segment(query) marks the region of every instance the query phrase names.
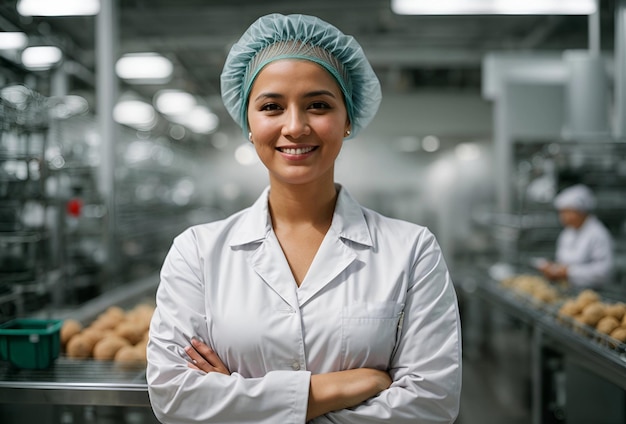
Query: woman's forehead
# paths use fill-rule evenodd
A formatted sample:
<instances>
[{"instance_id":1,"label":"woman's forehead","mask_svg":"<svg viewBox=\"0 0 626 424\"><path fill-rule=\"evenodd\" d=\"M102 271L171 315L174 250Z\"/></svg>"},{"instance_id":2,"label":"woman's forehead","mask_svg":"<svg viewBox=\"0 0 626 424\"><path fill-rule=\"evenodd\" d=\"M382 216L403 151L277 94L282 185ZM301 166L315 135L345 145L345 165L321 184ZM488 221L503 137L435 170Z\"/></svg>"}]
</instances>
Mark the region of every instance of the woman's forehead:
<instances>
[{"instance_id":1,"label":"woman's forehead","mask_svg":"<svg viewBox=\"0 0 626 424\"><path fill-rule=\"evenodd\" d=\"M257 76L253 85L252 90L257 89L262 86L273 85L277 86L284 85L290 85L296 82L302 85L307 85L323 87L328 90L332 89L333 92L342 93L339 85L333 76L323 67L315 62L304 59L297 59L289 58L274 61L264 66Z\"/></svg>"}]
</instances>

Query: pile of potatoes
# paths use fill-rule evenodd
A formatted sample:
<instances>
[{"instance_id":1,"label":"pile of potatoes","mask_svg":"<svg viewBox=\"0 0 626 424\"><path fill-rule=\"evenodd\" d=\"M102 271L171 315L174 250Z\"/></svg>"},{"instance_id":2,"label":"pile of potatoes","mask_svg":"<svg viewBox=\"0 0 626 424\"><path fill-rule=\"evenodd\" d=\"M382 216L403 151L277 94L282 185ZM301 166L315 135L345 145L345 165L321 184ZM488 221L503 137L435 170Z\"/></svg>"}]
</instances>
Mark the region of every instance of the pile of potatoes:
<instances>
[{"instance_id":1,"label":"pile of potatoes","mask_svg":"<svg viewBox=\"0 0 626 424\"><path fill-rule=\"evenodd\" d=\"M608 335L612 338L622 343L626 343L626 304L621 302L614 303L602 301L598 293L590 289L582 290L575 298L568 299L559 307L558 316L573 319L575 323L579 323L593 328L600 333Z\"/></svg>"},{"instance_id":2,"label":"pile of potatoes","mask_svg":"<svg viewBox=\"0 0 626 424\"><path fill-rule=\"evenodd\" d=\"M89 358L106 361L114 361L122 363L146 363L146 348L148 341L148 329L154 310L153 306L145 304L140 304L127 311L118 306L112 306L102 313L88 326L84 326L76 320L70 319L64 320L60 333L62 347L67 357L80 359Z\"/></svg>"},{"instance_id":3,"label":"pile of potatoes","mask_svg":"<svg viewBox=\"0 0 626 424\"><path fill-rule=\"evenodd\" d=\"M502 280L502 285L507 288L512 290L517 293L528 296L537 301L542 303L553 304L559 300L559 291L548 282L548 281L541 276L521 274Z\"/></svg>"}]
</instances>

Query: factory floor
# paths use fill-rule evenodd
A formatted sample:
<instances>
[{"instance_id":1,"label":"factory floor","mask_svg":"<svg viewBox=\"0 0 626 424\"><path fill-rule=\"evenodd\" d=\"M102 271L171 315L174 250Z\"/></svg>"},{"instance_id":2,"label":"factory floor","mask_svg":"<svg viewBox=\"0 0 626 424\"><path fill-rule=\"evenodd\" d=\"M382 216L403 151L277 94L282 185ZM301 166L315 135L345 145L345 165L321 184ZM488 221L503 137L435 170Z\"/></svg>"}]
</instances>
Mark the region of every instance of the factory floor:
<instances>
[{"instance_id":1,"label":"factory floor","mask_svg":"<svg viewBox=\"0 0 626 424\"><path fill-rule=\"evenodd\" d=\"M463 364L463 383L460 412L456 424L531 424L530 385L530 366L527 335L524 328L519 328L514 325L507 325L492 332L490 339L481 346L473 346L465 342Z\"/></svg>"}]
</instances>

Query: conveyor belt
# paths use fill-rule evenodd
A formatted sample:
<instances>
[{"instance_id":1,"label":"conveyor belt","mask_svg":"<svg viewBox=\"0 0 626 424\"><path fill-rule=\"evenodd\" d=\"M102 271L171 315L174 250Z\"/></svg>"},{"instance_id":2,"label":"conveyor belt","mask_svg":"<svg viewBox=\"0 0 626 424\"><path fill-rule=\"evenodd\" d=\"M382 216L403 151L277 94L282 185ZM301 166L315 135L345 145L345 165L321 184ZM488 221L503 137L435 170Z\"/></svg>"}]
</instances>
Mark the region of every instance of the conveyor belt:
<instances>
[{"instance_id":1,"label":"conveyor belt","mask_svg":"<svg viewBox=\"0 0 626 424\"><path fill-rule=\"evenodd\" d=\"M81 360L60 357L50 368L41 370L16 369L5 362L0 362L0 402L7 403L56 404L75 405L145 406L149 405L145 375L145 365L121 365L111 361Z\"/></svg>"},{"instance_id":2,"label":"conveyor belt","mask_svg":"<svg viewBox=\"0 0 626 424\"><path fill-rule=\"evenodd\" d=\"M545 344L557 351L575 360L592 372L601 376L626 390L626 344L618 342L590 328L578 325L576 328L568 323L559 322L557 318L557 309L552 306L535 302L530 298L501 287L497 282L490 280L479 285L478 293L486 300L495 305L503 308L506 312L531 325L541 332Z\"/></svg>"}]
</instances>

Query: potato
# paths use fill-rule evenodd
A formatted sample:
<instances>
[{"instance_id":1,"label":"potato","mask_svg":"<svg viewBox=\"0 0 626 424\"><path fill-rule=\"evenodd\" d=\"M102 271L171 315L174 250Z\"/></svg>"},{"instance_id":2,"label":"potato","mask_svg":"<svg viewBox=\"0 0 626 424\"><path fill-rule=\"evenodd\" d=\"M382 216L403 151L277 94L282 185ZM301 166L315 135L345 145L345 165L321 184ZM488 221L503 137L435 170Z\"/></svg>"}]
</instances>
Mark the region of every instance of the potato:
<instances>
[{"instance_id":1,"label":"potato","mask_svg":"<svg viewBox=\"0 0 626 424\"><path fill-rule=\"evenodd\" d=\"M147 349L148 339L147 337L143 339L142 339L135 347L139 352L143 360L147 360Z\"/></svg>"},{"instance_id":2,"label":"potato","mask_svg":"<svg viewBox=\"0 0 626 424\"><path fill-rule=\"evenodd\" d=\"M122 362L143 363L145 360L145 355L143 355L141 349L136 346L126 345L119 349L116 354L114 358L115 362Z\"/></svg>"},{"instance_id":3,"label":"potato","mask_svg":"<svg viewBox=\"0 0 626 424\"><path fill-rule=\"evenodd\" d=\"M117 306L111 306L102 314L108 317L113 318L120 322L125 318L126 313L121 307Z\"/></svg>"},{"instance_id":4,"label":"potato","mask_svg":"<svg viewBox=\"0 0 626 424\"><path fill-rule=\"evenodd\" d=\"M103 338L113 330L107 329L96 328L89 326L83 330L80 334L81 335L93 340L94 345Z\"/></svg>"},{"instance_id":5,"label":"potato","mask_svg":"<svg viewBox=\"0 0 626 424\"><path fill-rule=\"evenodd\" d=\"M139 342L144 336L145 331L143 327L140 323L136 322L128 321L124 321L118 325L115 329L115 333L120 336L128 340L131 344L135 344Z\"/></svg>"},{"instance_id":6,"label":"potato","mask_svg":"<svg viewBox=\"0 0 626 424\"><path fill-rule=\"evenodd\" d=\"M75 334L68 342L66 348L66 353L68 357L73 358L89 358L91 355L96 342L95 340L89 337L82 334Z\"/></svg>"},{"instance_id":7,"label":"potato","mask_svg":"<svg viewBox=\"0 0 626 424\"><path fill-rule=\"evenodd\" d=\"M148 329L150 324L151 319L154 312L154 307L146 304L139 304L127 313L126 317L126 321L130 321L135 323L141 327L144 331Z\"/></svg>"},{"instance_id":8,"label":"potato","mask_svg":"<svg viewBox=\"0 0 626 424\"><path fill-rule=\"evenodd\" d=\"M620 326L620 321L616 318L612 316L608 315L599 320L595 328L600 332L606 334L610 334L614 330Z\"/></svg>"},{"instance_id":9,"label":"potato","mask_svg":"<svg viewBox=\"0 0 626 424\"><path fill-rule=\"evenodd\" d=\"M619 327L615 329L610 333L610 337L611 337L621 342L621 343L625 343L626 341L626 328L622 327Z\"/></svg>"},{"instance_id":10,"label":"potato","mask_svg":"<svg viewBox=\"0 0 626 424\"><path fill-rule=\"evenodd\" d=\"M81 332L82 328L83 328L82 324L78 321L73 319L67 319L63 321L62 326L60 330L60 339L62 346L65 346L70 339L75 335Z\"/></svg>"},{"instance_id":11,"label":"potato","mask_svg":"<svg viewBox=\"0 0 626 424\"><path fill-rule=\"evenodd\" d=\"M115 356L118 350L123 347L130 344L127 340L119 336L115 335L111 335L104 338L97 343L96 344L93 349L93 357L98 360L112 360Z\"/></svg>"},{"instance_id":12,"label":"potato","mask_svg":"<svg viewBox=\"0 0 626 424\"><path fill-rule=\"evenodd\" d=\"M558 295L557 291L553 288L548 286L539 286L533 291L532 296L536 299L542 302L547 303L554 303L558 299Z\"/></svg>"},{"instance_id":13,"label":"potato","mask_svg":"<svg viewBox=\"0 0 626 424\"><path fill-rule=\"evenodd\" d=\"M604 306L601 302L596 302L590 304L583 308L581 315L581 322L582 322L590 326L594 326L603 318L605 314L604 310Z\"/></svg>"},{"instance_id":14,"label":"potato","mask_svg":"<svg viewBox=\"0 0 626 424\"><path fill-rule=\"evenodd\" d=\"M103 330L115 328L119 323L118 319L114 316L109 316L104 314L101 315L95 320L91 323L90 327L99 329Z\"/></svg>"},{"instance_id":15,"label":"potato","mask_svg":"<svg viewBox=\"0 0 626 424\"><path fill-rule=\"evenodd\" d=\"M583 308L592 303L598 302L600 299L600 297L597 292L594 291L590 289L585 289L579 293L576 299L577 301L581 306Z\"/></svg>"},{"instance_id":16,"label":"potato","mask_svg":"<svg viewBox=\"0 0 626 424\"><path fill-rule=\"evenodd\" d=\"M618 320L621 320L626 314L626 304L620 302L611 305L607 305L605 308L605 312L606 314L614 317Z\"/></svg>"},{"instance_id":17,"label":"potato","mask_svg":"<svg viewBox=\"0 0 626 424\"><path fill-rule=\"evenodd\" d=\"M572 317L577 315L581 313L582 309L580 305L576 300L572 299L565 301L558 311L558 315Z\"/></svg>"}]
</instances>

